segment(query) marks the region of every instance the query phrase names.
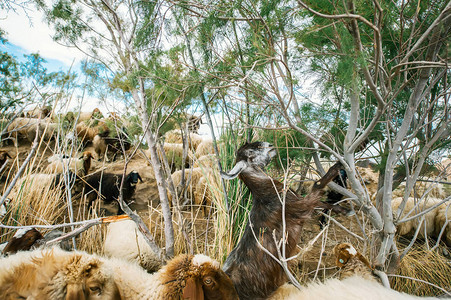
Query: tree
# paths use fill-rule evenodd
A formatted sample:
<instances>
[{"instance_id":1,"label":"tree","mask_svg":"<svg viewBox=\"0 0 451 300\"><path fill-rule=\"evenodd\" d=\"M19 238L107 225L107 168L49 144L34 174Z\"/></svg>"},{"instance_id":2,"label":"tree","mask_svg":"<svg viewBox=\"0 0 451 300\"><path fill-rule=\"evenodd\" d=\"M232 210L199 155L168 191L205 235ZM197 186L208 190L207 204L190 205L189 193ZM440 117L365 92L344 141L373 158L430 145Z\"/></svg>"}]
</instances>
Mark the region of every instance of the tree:
<instances>
[{"instance_id":1,"label":"tree","mask_svg":"<svg viewBox=\"0 0 451 300\"><path fill-rule=\"evenodd\" d=\"M450 3L446 1L435 1L399 3L372 1L327 1L250 1L202 3L196 2L174 2L184 14L192 39L197 39L195 56L203 58L204 64L186 64L204 75L205 89L212 92L216 90L229 95L231 110L236 109L236 100L250 107L251 112L260 114L259 123L247 124L274 130L284 125L272 123L275 113L283 118L286 125L300 133L315 144L319 152L331 155L342 163L350 178L352 193L331 184L334 189L343 193L368 215L374 229L380 233L376 263L380 267L384 267L390 254L394 253L394 262L398 256L394 236L396 223L406 221L399 219L400 212L392 213L391 206L392 191L403 180L407 181L404 199L408 197L432 154L446 150L450 142L449 87L448 57L449 51ZM376 157L381 173L380 186L374 205L355 169L357 153L369 147L380 152ZM324 96L331 99L319 99L315 101L322 116L319 120L308 119L301 113L309 104L297 90L304 77L303 72L309 76L316 75ZM333 134L334 140L322 139L327 133ZM314 152L313 157L321 171L318 155ZM420 218L424 211L414 217ZM236 118L243 121L239 113Z\"/></svg>"}]
</instances>

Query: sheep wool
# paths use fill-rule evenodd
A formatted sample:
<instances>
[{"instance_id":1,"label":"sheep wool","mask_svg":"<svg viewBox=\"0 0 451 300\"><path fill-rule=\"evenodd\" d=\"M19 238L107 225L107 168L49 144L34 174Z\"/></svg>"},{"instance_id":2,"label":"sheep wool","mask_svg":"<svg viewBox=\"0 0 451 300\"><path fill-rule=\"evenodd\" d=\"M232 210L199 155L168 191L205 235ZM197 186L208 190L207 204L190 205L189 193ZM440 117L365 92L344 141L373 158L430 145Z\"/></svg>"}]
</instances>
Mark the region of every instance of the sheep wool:
<instances>
[{"instance_id":1,"label":"sheep wool","mask_svg":"<svg viewBox=\"0 0 451 300\"><path fill-rule=\"evenodd\" d=\"M117 300L121 298L113 277L112 270L105 266L99 257L82 252L66 252L56 247L49 250L37 250L30 252L23 252L0 260L0 299L46 299L50 300L71 299L100 299Z\"/></svg>"},{"instance_id":2,"label":"sheep wool","mask_svg":"<svg viewBox=\"0 0 451 300\"><path fill-rule=\"evenodd\" d=\"M313 299L318 300L359 300L363 298L366 300L378 300L382 299L387 300L395 300L424 299L422 300L438 299L431 297L419 297L395 291L396 290L389 289L376 282L357 276L353 276L343 280L339 280L335 278L326 280L324 283L312 283L300 290L292 290L293 293L285 297L286 300L309 300Z\"/></svg>"},{"instance_id":3,"label":"sheep wool","mask_svg":"<svg viewBox=\"0 0 451 300\"><path fill-rule=\"evenodd\" d=\"M448 203L442 205L438 207L435 222L435 236L438 238L443 227L444 227L444 230L441 238L450 248L451 246L451 205Z\"/></svg>"},{"instance_id":4,"label":"sheep wool","mask_svg":"<svg viewBox=\"0 0 451 300\"><path fill-rule=\"evenodd\" d=\"M195 151L195 156L199 158L199 157L211 154L214 154L213 141L210 139L205 139L207 140L202 140L202 141L197 147Z\"/></svg>"},{"instance_id":5,"label":"sheep wool","mask_svg":"<svg viewBox=\"0 0 451 300\"><path fill-rule=\"evenodd\" d=\"M161 262L157 255L152 250L145 240L141 233L138 229L135 222L131 220L123 220L125 221L116 222L109 224L104 242L104 254L110 257L120 258L137 263L149 272L156 272L161 266Z\"/></svg>"},{"instance_id":6,"label":"sheep wool","mask_svg":"<svg viewBox=\"0 0 451 300\"><path fill-rule=\"evenodd\" d=\"M435 205L441 201L439 199L431 198L426 199L421 203L416 206L418 200L412 197L408 197L405 206L403 211L402 211L400 219L409 214L409 216L413 216ZM429 236L433 234L435 230L435 221L438 211L438 207L423 215L425 216L424 222L423 220L419 233L419 236L424 237L425 233L425 225L426 227L426 234ZM397 231L401 236L411 234L413 234L418 227L419 222L421 218L417 218L403 223L397 224ZM393 198L391 205L392 205L392 210L395 216L397 215L397 211L403 200L403 197Z\"/></svg>"},{"instance_id":7,"label":"sheep wool","mask_svg":"<svg viewBox=\"0 0 451 300\"><path fill-rule=\"evenodd\" d=\"M183 139L181 133L179 129L175 129L169 131L165 133L164 137L165 139L165 143L168 143L183 144ZM201 136L195 133L192 132L191 131L187 140L189 148L190 149L194 151L196 150L199 145L203 140Z\"/></svg>"}]
</instances>

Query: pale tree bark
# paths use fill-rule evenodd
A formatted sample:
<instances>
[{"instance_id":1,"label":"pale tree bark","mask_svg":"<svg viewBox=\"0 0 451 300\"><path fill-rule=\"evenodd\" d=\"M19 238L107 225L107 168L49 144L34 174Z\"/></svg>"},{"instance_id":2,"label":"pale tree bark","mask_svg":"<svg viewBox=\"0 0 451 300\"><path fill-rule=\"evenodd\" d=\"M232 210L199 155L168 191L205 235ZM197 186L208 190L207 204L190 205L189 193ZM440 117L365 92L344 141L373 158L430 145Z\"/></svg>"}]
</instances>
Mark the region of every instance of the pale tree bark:
<instances>
[{"instance_id":1,"label":"pale tree bark","mask_svg":"<svg viewBox=\"0 0 451 300\"><path fill-rule=\"evenodd\" d=\"M128 11L129 21L134 22L131 26L126 27L121 22L125 22L113 5L109 0L101 0L103 7L106 11L102 11L99 4L93 1L85 1L86 5L94 12L101 22L103 22L108 31L110 44L114 46L116 53L119 57L119 64L128 76L132 76L134 72L140 71L140 61L133 44L133 38L136 33L137 23L137 17L131 3ZM145 88L144 78L137 76L138 86L132 87L130 91L138 111L145 138L148 144L151 156L151 163L155 174L164 220L165 244L166 256L170 257L174 256L174 232L172 222L172 216L166 191L167 189L165 178L161 163L157 154L157 132L152 132L149 125L152 121L147 110L147 96ZM143 233L147 235L149 231L142 222L139 222L138 229L145 228ZM131 32L126 32L125 27Z\"/></svg>"}]
</instances>

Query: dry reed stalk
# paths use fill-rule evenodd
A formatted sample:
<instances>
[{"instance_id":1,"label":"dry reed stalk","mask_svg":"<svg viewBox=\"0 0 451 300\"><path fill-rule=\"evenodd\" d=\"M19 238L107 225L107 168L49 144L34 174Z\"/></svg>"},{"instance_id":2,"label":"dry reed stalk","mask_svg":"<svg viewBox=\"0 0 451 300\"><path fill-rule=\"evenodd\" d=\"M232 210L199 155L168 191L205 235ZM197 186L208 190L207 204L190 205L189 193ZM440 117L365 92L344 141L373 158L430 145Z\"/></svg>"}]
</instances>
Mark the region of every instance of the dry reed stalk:
<instances>
[{"instance_id":1,"label":"dry reed stalk","mask_svg":"<svg viewBox=\"0 0 451 300\"><path fill-rule=\"evenodd\" d=\"M449 291L451 290L451 283L450 279L451 270L451 266L447 260L441 255L437 251L433 251L426 249L425 245L415 245L403 258L400 262L399 268L396 274L407 277L409 278L391 277L390 279L391 287L396 290L420 296L436 296L441 294L444 292L432 286L435 285ZM421 280L433 284L433 285L427 284L417 280Z\"/></svg>"},{"instance_id":2,"label":"dry reed stalk","mask_svg":"<svg viewBox=\"0 0 451 300\"><path fill-rule=\"evenodd\" d=\"M28 173L17 182L10 195L11 202L8 207L7 218L2 222L6 225L18 226L37 225L51 225L63 222L67 213L67 207L64 196L64 191L58 188L54 189L51 188L50 181L46 181L41 178L33 178L35 174ZM8 240L12 235L7 235Z\"/></svg>"}]
</instances>

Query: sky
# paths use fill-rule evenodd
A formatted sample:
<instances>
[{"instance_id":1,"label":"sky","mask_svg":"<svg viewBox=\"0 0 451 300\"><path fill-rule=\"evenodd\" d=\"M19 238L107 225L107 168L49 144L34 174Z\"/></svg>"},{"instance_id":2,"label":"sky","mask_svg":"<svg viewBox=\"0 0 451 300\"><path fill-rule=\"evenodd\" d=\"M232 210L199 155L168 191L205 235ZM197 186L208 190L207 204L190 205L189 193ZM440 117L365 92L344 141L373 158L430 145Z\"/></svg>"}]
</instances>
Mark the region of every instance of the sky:
<instances>
[{"instance_id":1,"label":"sky","mask_svg":"<svg viewBox=\"0 0 451 300\"><path fill-rule=\"evenodd\" d=\"M43 14L29 5L29 9L25 10L21 8L16 7L15 11L11 10L0 10L0 26L6 33L6 37L8 41L7 45L0 44L0 50L8 52L16 57L19 61L23 59L23 54L37 53L47 61L45 67L51 72L72 70L80 74L80 64L84 57L82 53L77 49L66 47L52 40L52 30L44 21ZM119 111L125 107L122 103L109 103L105 105L104 103L95 98L85 95L82 102L82 111L91 111L97 107L106 115L112 108L113 104ZM79 107L79 103L77 99L72 99L67 108L69 110ZM80 98L76 96L74 98Z\"/></svg>"}]
</instances>

